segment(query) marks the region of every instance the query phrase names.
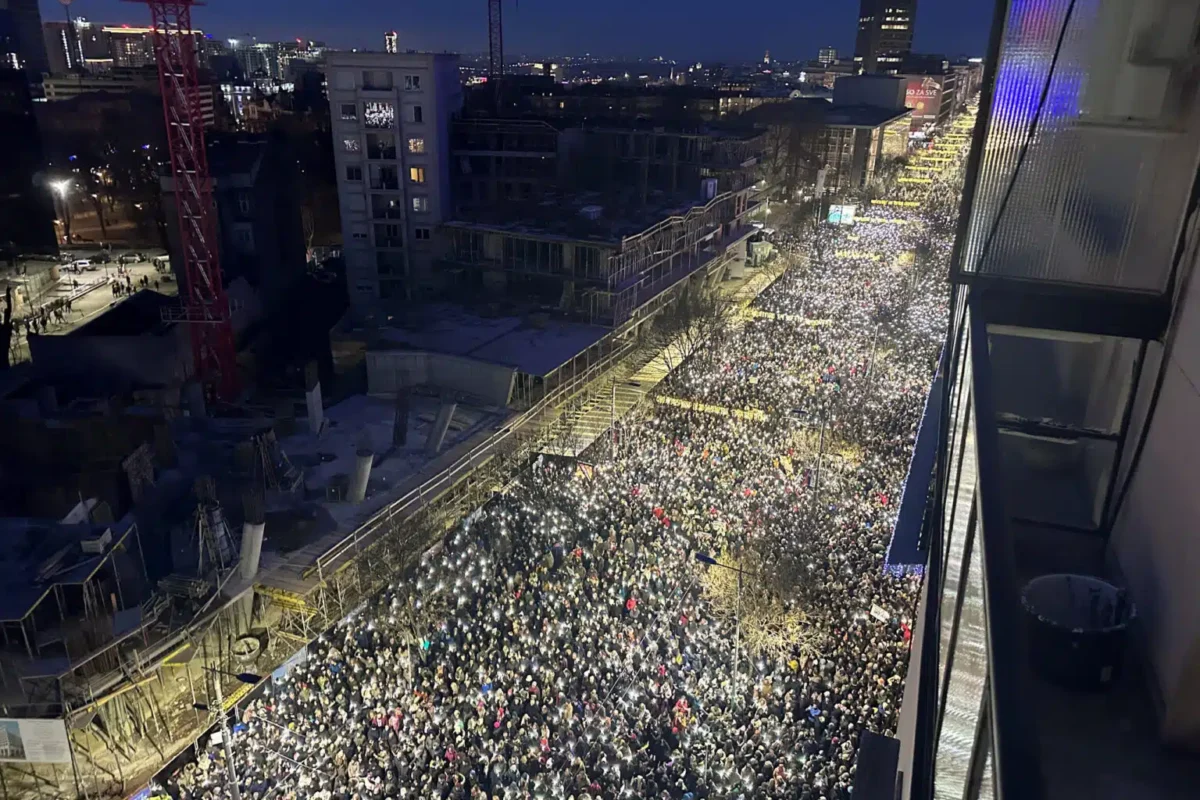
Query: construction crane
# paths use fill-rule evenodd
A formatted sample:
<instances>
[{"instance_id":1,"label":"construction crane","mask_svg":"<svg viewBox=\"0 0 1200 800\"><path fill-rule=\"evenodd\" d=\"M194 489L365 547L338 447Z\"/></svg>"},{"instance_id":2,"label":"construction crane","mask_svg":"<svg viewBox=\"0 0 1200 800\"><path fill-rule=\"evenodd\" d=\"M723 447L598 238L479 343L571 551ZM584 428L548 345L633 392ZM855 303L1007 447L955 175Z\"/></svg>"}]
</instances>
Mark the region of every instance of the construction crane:
<instances>
[{"instance_id":1,"label":"construction crane","mask_svg":"<svg viewBox=\"0 0 1200 800\"><path fill-rule=\"evenodd\" d=\"M488 76L489 82L498 82L504 72L502 6L502 0L488 0L489 42L489 72Z\"/></svg>"},{"instance_id":2,"label":"construction crane","mask_svg":"<svg viewBox=\"0 0 1200 800\"><path fill-rule=\"evenodd\" d=\"M223 287L212 184L207 158L197 70L196 40L191 23L191 7L200 4L197 0L131 0L149 5L153 45L157 65L178 218L180 254L185 265L186 295L180 308L171 310L166 318L187 324L192 350L195 376L212 396L231 401L240 390L229 301Z\"/></svg>"}]
</instances>

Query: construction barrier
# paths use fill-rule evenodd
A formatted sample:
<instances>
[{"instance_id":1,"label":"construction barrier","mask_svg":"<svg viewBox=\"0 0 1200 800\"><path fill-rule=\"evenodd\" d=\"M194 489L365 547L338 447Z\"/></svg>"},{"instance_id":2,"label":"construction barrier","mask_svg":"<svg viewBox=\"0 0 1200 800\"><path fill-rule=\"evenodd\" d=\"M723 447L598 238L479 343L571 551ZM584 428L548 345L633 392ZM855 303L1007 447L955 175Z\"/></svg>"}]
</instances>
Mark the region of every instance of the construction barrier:
<instances>
[{"instance_id":1,"label":"construction barrier","mask_svg":"<svg viewBox=\"0 0 1200 800\"><path fill-rule=\"evenodd\" d=\"M660 404L716 415L763 422L768 419L767 414L759 409L739 409L709 404L693 402L679 398L662 396L656 396L655 401Z\"/></svg>"},{"instance_id":2,"label":"construction barrier","mask_svg":"<svg viewBox=\"0 0 1200 800\"><path fill-rule=\"evenodd\" d=\"M865 251L844 250L835 252L835 256L841 258L859 258L874 261L882 261L882 256L878 254Z\"/></svg>"},{"instance_id":3,"label":"construction barrier","mask_svg":"<svg viewBox=\"0 0 1200 800\"><path fill-rule=\"evenodd\" d=\"M752 308L746 308L743 313L744 317L752 319L763 319L780 320L799 323L809 327L824 327L832 324L832 320L828 319L812 319L797 315L787 314L779 314Z\"/></svg>"},{"instance_id":4,"label":"construction barrier","mask_svg":"<svg viewBox=\"0 0 1200 800\"><path fill-rule=\"evenodd\" d=\"M229 712L236 704L250 693L255 686L245 683L239 683L233 692L223 698L222 707L222 711Z\"/></svg>"},{"instance_id":5,"label":"construction barrier","mask_svg":"<svg viewBox=\"0 0 1200 800\"><path fill-rule=\"evenodd\" d=\"M304 596L297 593L274 587L257 584L254 591L268 598L274 603L289 610L305 613L312 613L313 609L308 604Z\"/></svg>"},{"instance_id":6,"label":"construction barrier","mask_svg":"<svg viewBox=\"0 0 1200 800\"><path fill-rule=\"evenodd\" d=\"M922 204L918 201L888 200L872 200L870 204L874 205L895 206L900 207L919 208Z\"/></svg>"},{"instance_id":7,"label":"construction barrier","mask_svg":"<svg viewBox=\"0 0 1200 800\"><path fill-rule=\"evenodd\" d=\"M924 178L900 178L896 181L899 183L924 184L932 184L934 179Z\"/></svg>"},{"instance_id":8,"label":"construction barrier","mask_svg":"<svg viewBox=\"0 0 1200 800\"><path fill-rule=\"evenodd\" d=\"M856 217L856 224L886 224L905 225L910 224L912 220L893 218Z\"/></svg>"}]
</instances>

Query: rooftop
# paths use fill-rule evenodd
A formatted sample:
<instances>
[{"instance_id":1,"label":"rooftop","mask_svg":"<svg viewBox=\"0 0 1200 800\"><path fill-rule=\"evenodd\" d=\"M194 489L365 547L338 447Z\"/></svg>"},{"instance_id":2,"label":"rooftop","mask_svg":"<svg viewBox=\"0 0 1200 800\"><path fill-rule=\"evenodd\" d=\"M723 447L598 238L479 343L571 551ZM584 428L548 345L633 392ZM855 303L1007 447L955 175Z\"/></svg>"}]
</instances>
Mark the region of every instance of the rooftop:
<instances>
[{"instance_id":1,"label":"rooftop","mask_svg":"<svg viewBox=\"0 0 1200 800\"><path fill-rule=\"evenodd\" d=\"M62 519L0 518L0 580L5 588L0 597L0 622L18 622L30 614L57 586L78 585L89 581L118 546L130 529L131 521L127 519L115 524L93 523L90 518L95 509L95 501L89 501ZM100 538L109 530L111 534L107 541Z\"/></svg>"},{"instance_id":2,"label":"rooftop","mask_svg":"<svg viewBox=\"0 0 1200 800\"><path fill-rule=\"evenodd\" d=\"M471 358L512 367L525 374L540 376L547 375L602 338L610 331L602 326L547 319L534 322L528 317L515 316L485 317L460 307L446 304L434 304L409 313L408 326L387 328L382 331L383 340L392 345Z\"/></svg>"},{"instance_id":3,"label":"rooftop","mask_svg":"<svg viewBox=\"0 0 1200 800\"><path fill-rule=\"evenodd\" d=\"M327 51L326 56L326 63L330 66L386 66L390 64L402 64L418 60L423 61L457 61L460 54L449 52L434 52L410 50L398 53L389 53L382 51L354 50L347 51Z\"/></svg>"},{"instance_id":4,"label":"rooftop","mask_svg":"<svg viewBox=\"0 0 1200 800\"><path fill-rule=\"evenodd\" d=\"M822 98L799 98L783 103L766 104L748 112L742 118L760 124L806 124L836 127L876 128L905 117L911 113L911 109L894 109L863 105L835 105Z\"/></svg>"},{"instance_id":5,"label":"rooftop","mask_svg":"<svg viewBox=\"0 0 1200 800\"><path fill-rule=\"evenodd\" d=\"M485 229L544 239L591 242L616 246L625 238L642 233L668 217L686 214L690 209L706 204L698 193L670 193L654 190L648 191L644 203L635 186L615 191L550 192L533 201L497 204L461 212L458 218L444 223L448 228ZM595 215L595 219L588 217L585 213Z\"/></svg>"},{"instance_id":6,"label":"rooftop","mask_svg":"<svg viewBox=\"0 0 1200 800\"><path fill-rule=\"evenodd\" d=\"M139 291L124 301L116 305L85 324L71 331L66 335L75 337L94 336L110 336L131 337L151 334L160 336L174 325L162 319L162 309L177 305L177 299L155 291L147 289Z\"/></svg>"}]
</instances>

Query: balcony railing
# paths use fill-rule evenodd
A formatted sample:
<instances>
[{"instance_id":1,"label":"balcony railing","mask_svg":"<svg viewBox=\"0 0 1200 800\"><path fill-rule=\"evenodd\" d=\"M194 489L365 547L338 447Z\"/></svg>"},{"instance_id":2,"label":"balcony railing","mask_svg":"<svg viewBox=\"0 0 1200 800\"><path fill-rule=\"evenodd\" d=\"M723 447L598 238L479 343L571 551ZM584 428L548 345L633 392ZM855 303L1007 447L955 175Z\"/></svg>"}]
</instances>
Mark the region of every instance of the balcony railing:
<instances>
[{"instance_id":1,"label":"balcony railing","mask_svg":"<svg viewBox=\"0 0 1200 800\"><path fill-rule=\"evenodd\" d=\"M1036 799L1044 797L1041 756L1030 710L1027 647L1015 557L1003 492L1004 485L985 320L959 303L958 325L952 340L954 351L948 361L952 378L943 383L943 446L938 459L939 478L932 514L927 514L925 531L929 557L926 575L928 596L909 672L918 679L912 764L900 768L912 776L908 797L921 800L948 797L976 800L981 797Z\"/></svg>"}]
</instances>

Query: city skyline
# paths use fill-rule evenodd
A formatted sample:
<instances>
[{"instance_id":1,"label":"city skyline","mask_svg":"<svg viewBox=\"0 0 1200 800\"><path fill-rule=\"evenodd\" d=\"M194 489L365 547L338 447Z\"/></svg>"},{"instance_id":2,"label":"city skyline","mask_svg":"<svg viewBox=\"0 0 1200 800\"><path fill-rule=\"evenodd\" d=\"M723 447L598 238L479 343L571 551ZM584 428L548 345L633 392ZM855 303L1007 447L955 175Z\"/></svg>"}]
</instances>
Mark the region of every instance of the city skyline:
<instances>
[{"instance_id":1,"label":"city skyline","mask_svg":"<svg viewBox=\"0 0 1200 800\"><path fill-rule=\"evenodd\" d=\"M723 6L718 0L657 0L652 3L616 0L607 4L569 7L541 0L505 4L506 51L511 54L584 55L617 59L661 56L673 60L754 61L769 49L774 59L789 61L815 58L817 49L831 44L844 56L852 53L858 13L858 3L781 2L777 0L752 0L739 6L741 12L733 19L719 13ZM401 15L382 0L333 5L310 0L264 0L256 5L211 4L194 9L195 26L222 39L251 35L268 42L298 39L325 40L331 47L382 50L384 31L398 30L400 49L486 53L486 13L484 0L445 0L436 4L422 4ZM982 56L991 17L991 4L977 0L959 4L951 0L923 0L919 7L914 50L948 54ZM143 23L149 12L122 0L76 0L71 6L72 15L106 23ZM65 12L57 0L40 0L43 22L62 20ZM631 17L642 21L630 26Z\"/></svg>"}]
</instances>

